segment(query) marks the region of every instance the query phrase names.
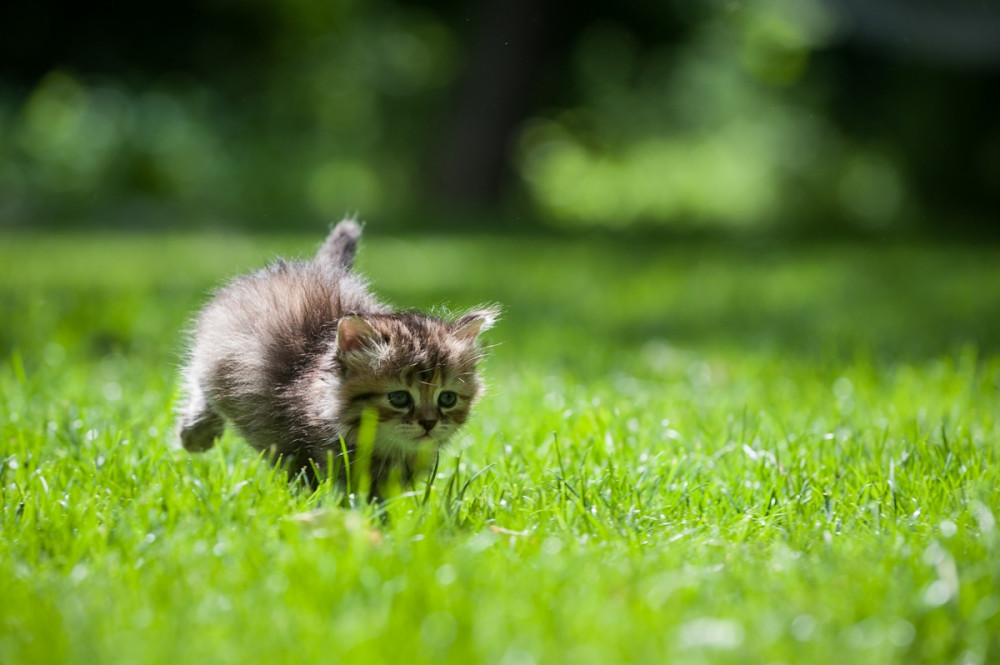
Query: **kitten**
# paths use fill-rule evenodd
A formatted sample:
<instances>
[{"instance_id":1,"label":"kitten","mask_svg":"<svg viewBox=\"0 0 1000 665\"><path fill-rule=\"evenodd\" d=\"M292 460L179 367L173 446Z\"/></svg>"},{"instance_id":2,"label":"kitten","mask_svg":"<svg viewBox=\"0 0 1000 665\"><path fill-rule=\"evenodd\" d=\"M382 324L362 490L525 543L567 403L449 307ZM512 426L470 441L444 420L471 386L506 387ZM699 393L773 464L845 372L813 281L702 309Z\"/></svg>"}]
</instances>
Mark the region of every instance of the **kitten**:
<instances>
[{"instance_id":1,"label":"kitten","mask_svg":"<svg viewBox=\"0 0 1000 665\"><path fill-rule=\"evenodd\" d=\"M337 460L342 481L347 468L368 465L373 495L390 476L407 483L417 471L426 469L439 451L467 419L482 389L476 366L483 354L478 335L492 326L500 311L495 306L472 311L451 322L411 311L394 312L370 294L364 281L351 271L361 228L350 218L337 224L313 260L289 262L281 260L260 271L238 278L220 290L197 318L182 380L184 391L179 417L179 437L184 448L192 452L210 449L229 421L255 449L274 453L294 473L315 480L314 472L327 473L328 458ZM369 412L376 418L369 459L356 459L363 414ZM347 465L340 459L347 450Z\"/></svg>"}]
</instances>

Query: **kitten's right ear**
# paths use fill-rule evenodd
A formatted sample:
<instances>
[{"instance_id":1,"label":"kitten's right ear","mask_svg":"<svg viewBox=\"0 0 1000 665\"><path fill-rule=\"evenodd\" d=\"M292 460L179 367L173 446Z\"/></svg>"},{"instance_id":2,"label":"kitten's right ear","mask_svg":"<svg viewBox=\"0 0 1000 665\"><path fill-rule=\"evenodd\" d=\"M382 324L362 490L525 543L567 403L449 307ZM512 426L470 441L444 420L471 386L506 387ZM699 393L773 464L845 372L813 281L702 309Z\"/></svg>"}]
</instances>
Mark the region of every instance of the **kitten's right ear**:
<instances>
[{"instance_id":1,"label":"kitten's right ear","mask_svg":"<svg viewBox=\"0 0 1000 665\"><path fill-rule=\"evenodd\" d=\"M340 353L359 350L368 346L377 336L375 330L364 319L354 316L340 318L337 330L337 346Z\"/></svg>"}]
</instances>

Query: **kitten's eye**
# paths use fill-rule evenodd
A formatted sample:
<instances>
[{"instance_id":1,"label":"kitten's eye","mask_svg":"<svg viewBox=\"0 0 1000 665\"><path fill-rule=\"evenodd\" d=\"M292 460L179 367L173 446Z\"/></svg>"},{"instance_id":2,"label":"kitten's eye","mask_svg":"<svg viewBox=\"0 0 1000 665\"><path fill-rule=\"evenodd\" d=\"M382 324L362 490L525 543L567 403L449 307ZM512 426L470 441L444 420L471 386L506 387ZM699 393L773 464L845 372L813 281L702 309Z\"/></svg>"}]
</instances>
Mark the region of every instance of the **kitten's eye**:
<instances>
[{"instance_id":1,"label":"kitten's eye","mask_svg":"<svg viewBox=\"0 0 1000 665\"><path fill-rule=\"evenodd\" d=\"M456 393L451 391L444 391L440 393L438 400L439 405L444 408L448 408L454 406L457 402L458 397Z\"/></svg>"},{"instance_id":2,"label":"kitten's eye","mask_svg":"<svg viewBox=\"0 0 1000 665\"><path fill-rule=\"evenodd\" d=\"M406 391L396 391L388 393L387 397L391 405L398 408L402 408L408 406L412 401L410 394Z\"/></svg>"}]
</instances>

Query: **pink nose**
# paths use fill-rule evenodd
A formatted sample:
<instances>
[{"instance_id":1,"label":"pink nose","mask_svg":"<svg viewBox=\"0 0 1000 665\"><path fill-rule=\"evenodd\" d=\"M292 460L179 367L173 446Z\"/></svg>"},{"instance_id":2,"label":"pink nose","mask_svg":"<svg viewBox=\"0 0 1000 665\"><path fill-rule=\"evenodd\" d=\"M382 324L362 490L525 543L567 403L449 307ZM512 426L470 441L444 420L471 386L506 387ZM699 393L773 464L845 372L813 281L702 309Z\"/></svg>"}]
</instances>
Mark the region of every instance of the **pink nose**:
<instances>
[{"instance_id":1,"label":"pink nose","mask_svg":"<svg viewBox=\"0 0 1000 665\"><path fill-rule=\"evenodd\" d=\"M433 419L422 419L424 420L419 420L419 424L424 428L426 432L430 432L435 426L437 421Z\"/></svg>"}]
</instances>

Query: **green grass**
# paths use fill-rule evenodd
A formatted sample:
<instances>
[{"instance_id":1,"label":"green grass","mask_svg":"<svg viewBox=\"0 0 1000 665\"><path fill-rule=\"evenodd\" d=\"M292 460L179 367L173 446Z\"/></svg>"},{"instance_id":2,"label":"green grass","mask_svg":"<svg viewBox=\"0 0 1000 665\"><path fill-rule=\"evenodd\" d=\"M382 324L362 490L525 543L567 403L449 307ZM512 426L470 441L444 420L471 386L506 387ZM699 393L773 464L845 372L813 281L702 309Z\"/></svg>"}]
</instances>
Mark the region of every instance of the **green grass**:
<instances>
[{"instance_id":1,"label":"green grass","mask_svg":"<svg viewBox=\"0 0 1000 665\"><path fill-rule=\"evenodd\" d=\"M0 664L337 662L390 663L994 663L1000 661L1000 398L1000 251L988 248L737 246L496 238L367 238L360 264L379 292L403 307L502 301L506 318L489 336L497 345L485 371L491 390L432 483L390 500L385 523L363 506L343 510L336 489L296 490L231 433L208 455L191 456L170 446L181 329L212 287L226 276L264 263L274 252L309 253L320 238L106 236L0 237L0 521Z\"/></svg>"}]
</instances>

